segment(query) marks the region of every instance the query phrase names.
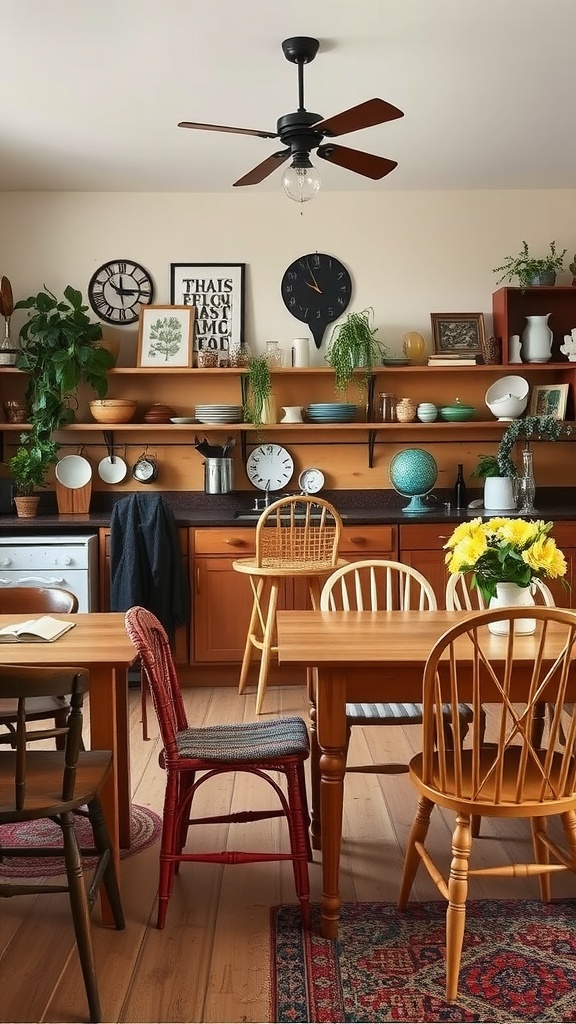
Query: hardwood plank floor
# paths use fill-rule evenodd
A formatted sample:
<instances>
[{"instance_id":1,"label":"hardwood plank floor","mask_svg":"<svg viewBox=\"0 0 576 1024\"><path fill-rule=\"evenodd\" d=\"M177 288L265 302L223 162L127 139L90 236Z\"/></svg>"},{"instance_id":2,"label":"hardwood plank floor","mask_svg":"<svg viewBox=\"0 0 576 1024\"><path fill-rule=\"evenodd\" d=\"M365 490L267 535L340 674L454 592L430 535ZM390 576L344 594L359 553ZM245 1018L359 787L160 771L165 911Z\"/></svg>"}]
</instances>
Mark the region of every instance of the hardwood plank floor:
<instances>
[{"instance_id":1,"label":"hardwood plank floor","mask_svg":"<svg viewBox=\"0 0 576 1024\"><path fill-rule=\"evenodd\" d=\"M244 1022L269 1020L269 918L271 905L295 901L291 864L213 865L183 865L175 884L164 931L155 928L159 844L122 862L122 888L127 927L123 933L101 928L97 906L93 914L95 949L104 1021L112 1022ZM0 1022L73 1022L87 1019L85 996L74 943L67 895L19 897L0 901ZM341 888L344 900L396 900L405 845L417 801L408 777L351 774L346 779L341 877ZM149 716L150 741L141 740L138 691L131 691L131 755L134 800L161 813L165 777L158 765L159 737L152 710ZM255 719L253 690L240 697L234 688L190 688L184 691L190 721L202 724ZM351 760L407 760L419 745L419 728L356 728L352 731ZM530 856L529 828L524 823L508 820L483 822L482 839L474 844L474 857L487 864ZM250 825L236 825L232 841L229 826L199 828L194 842L206 849L277 847L283 838L280 821L265 821ZM243 808L264 798L245 777L239 776L230 785L223 776L201 795L205 808ZM470 898L538 897L537 881L481 878L471 882ZM302 687L268 688L265 714L307 714L306 693ZM436 812L430 831L430 845L443 863L448 864L451 818ZM419 871L413 897L425 900L439 897L425 870ZM553 877L553 895L575 895L575 877L564 873ZM317 852L310 872L313 901L318 901L321 889L320 857Z\"/></svg>"}]
</instances>

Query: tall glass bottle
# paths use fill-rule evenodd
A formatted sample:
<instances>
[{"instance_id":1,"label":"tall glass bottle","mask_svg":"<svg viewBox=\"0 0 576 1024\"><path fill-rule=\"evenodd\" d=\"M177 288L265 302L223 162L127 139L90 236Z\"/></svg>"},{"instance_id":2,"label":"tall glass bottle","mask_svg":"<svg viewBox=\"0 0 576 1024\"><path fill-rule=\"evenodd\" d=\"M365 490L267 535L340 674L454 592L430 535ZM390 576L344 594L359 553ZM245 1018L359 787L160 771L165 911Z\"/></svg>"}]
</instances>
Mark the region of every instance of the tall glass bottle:
<instances>
[{"instance_id":1,"label":"tall glass bottle","mask_svg":"<svg viewBox=\"0 0 576 1024\"><path fill-rule=\"evenodd\" d=\"M456 509L465 509L467 505L467 496L466 487L463 474L463 464L458 464L458 470L454 488L454 502Z\"/></svg>"}]
</instances>

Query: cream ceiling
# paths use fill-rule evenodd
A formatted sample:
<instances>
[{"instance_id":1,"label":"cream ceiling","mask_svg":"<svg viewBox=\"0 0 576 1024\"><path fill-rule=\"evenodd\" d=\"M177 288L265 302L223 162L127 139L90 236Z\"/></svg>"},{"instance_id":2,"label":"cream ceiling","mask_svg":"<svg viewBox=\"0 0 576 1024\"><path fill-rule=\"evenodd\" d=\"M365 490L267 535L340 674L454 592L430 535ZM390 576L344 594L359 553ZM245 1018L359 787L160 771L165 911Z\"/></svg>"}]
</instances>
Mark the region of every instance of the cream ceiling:
<instances>
[{"instance_id":1,"label":"cream ceiling","mask_svg":"<svg viewBox=\"0 0 576 1024\"><path fill-rule=\"evenodd\" d=\"M381 97L405 111L402 119L338 138L338 142L398 161L398 168L378 183L318 160L323 191L575 188L576 184L576 0L181 0L2 0L0 7L0 190L33 190L229 192L233 182L280 147L277 140L179 129L178 120L189 120L276 131L276 118L297 108L297 69L282 56L281 40L296 34L320 38L320 53L305 71L305 107L327 117L372 97ZM279 170L248 192L280 189Z\"/></svg>"}]
</instances>

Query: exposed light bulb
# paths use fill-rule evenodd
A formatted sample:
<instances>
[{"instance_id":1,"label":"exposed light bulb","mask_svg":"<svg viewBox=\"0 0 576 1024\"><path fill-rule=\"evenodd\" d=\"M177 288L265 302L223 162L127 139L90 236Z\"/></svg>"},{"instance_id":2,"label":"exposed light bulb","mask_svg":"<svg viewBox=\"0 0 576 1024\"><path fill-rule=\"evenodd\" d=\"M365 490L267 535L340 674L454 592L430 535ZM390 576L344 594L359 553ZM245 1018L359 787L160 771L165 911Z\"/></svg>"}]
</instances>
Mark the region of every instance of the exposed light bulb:
<instances>
[{"instance_id":1,"label":"exposed light bulb","mask_svg":"<svg viewBox=\"0 0 576 1024\"><path fill-rule=\"evenodd\" d=\"M294 166L294 162L285 172L282 181L282 186L285 193L289 198L296 202L303 203L315 197L320 190L321 182L320 176L317 170L308 162L308 166Z\"/></svg>"}]
</instances>

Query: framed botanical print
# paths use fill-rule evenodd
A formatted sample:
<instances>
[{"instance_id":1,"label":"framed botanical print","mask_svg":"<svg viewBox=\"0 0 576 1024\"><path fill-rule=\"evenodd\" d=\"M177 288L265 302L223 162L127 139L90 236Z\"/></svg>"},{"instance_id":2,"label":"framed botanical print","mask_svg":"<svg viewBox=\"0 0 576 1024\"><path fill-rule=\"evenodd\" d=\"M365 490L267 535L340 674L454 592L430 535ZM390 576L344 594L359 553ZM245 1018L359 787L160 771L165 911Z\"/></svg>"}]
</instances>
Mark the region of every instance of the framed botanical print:
<instances>
[{"instance_id":1,"label":"framed botanical print","mask_svg":"<svg viewBox=\"0 0 576 1024\"><path fill-rule=\"evenodd\" d=\"M245 263L224 264L186 263L171 263L171 302L196 307L194 346L195 351L207 350L217 354L218 365L228 366L230 350L238 349L244 343L244 289Z\"/></svg>"},{"instance_id":2,"label":"framed botanical print","mask_svg":"<svg viewBox=\"0 0 576 1024\"><path fill-rule=\"evenodd\" d=\"M138 340L137 365L141 367L154 367L159 369L175 367L192 367L193 328L195 317L195 307L183 305L175 306L142 306L140 310Z\"/></svg>"},{"instance_id":3,"label":"framed botanical print","mask_svg":"<svg viewBox=\"0 0 576 1024\"><path fill-rule=\"evenodd\" d=\"M537 385L533 387L530 400L529 415L536 416L551 416L555 419L564 420L566 414L567 402L569 390L569 383L561 384Z\"/></svg>"}]
</instances>

